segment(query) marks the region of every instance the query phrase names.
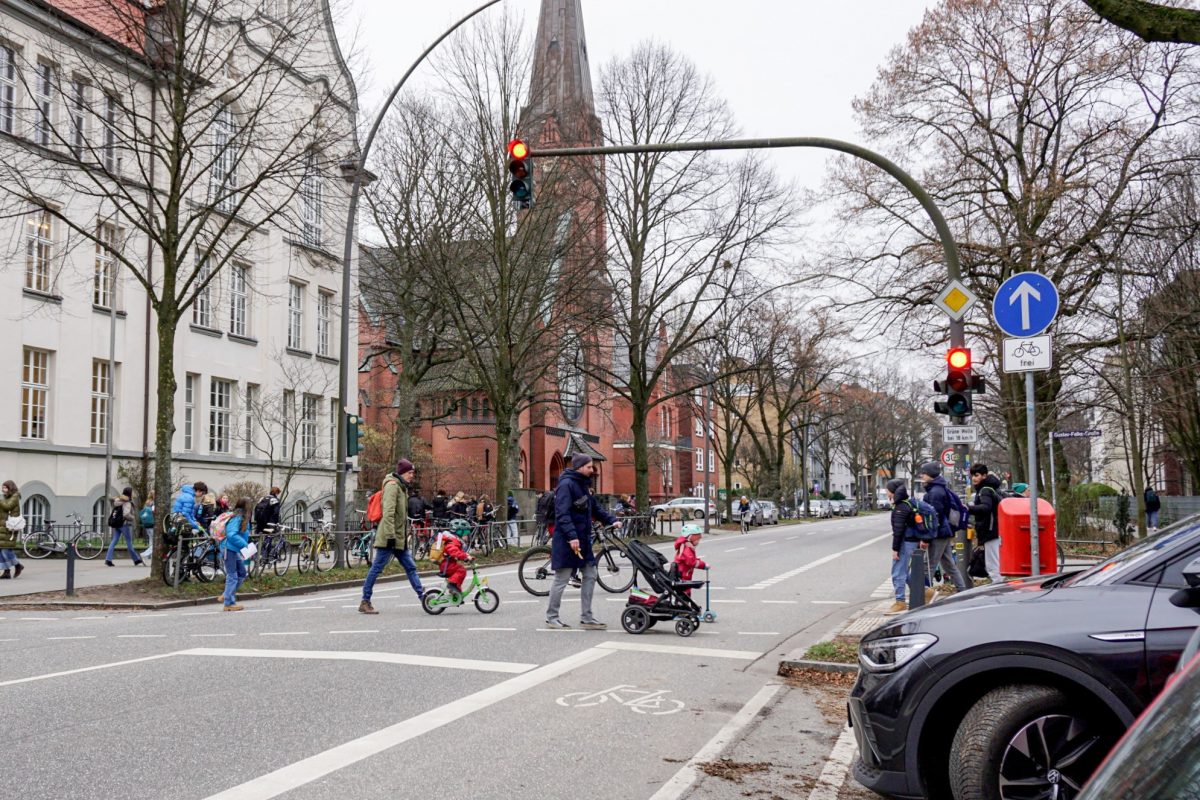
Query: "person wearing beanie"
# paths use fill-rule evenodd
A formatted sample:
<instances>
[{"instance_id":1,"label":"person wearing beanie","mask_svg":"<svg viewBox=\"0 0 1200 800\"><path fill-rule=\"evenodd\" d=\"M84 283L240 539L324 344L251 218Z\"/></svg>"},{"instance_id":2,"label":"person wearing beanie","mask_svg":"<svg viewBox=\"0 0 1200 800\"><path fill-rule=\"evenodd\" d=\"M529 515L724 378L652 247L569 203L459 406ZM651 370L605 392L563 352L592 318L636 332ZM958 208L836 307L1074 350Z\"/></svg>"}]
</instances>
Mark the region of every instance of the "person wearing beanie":
<instances>
[{"instance_id":1,"label":"person wearing beanie","mask_svg":"<svg viewBox=\"0 0 1200 800\"><path fill-rule=\"evenodd\" d=\"M144 562L133 546L132 526L136 515L132 499L133 491L131 487L125 487L120 495L113 498L114 512L110 518L109 525L113 530L105 562L107 566L114 567L113 559L115 549L120 541L124 540L131 559L135 566L142 566ZM117 509L120 510L120 525L114 525L113 521L118 519Z\"/></svg>"},{"instance_id":2,"label":"person wearing beanie","mask_svg":"<svg viewBox=\"0 0 1200 800\"><path fill-rule=\"evenodd\" d=\"M940 566L943 576L948 576L955 591L966 591L968 586L957 564L951 547L956 531L951 524L951 511L957 509L959 513L958 525L965 529L967 508L955 496L942 473L942 465L931 460L921 465L919 472L924 482L925 492L923 500L934 508L938 516L938 529L929 547L929 566L931 570ZM932 601L938 590L930 589L927 593L927 602ZM943 582L942 593L949 593L950 589Z\"/></svg>"},{"instance_id":3,"label":"person wearing beanie","mask_svg":"<svg viewBox=\"0 0 1200 800\"><path fill-rule=\"evenodd\" d=\"M1027 498L1029 497L1029 485L1025 483L1013 483L1012 490L1019 496Z\"/></svg>"},{"instance_id":4,"label":"person wearing beanie","mask_svg":"<svg viewBox=\"0 0 1200 800\"><path fill-rule=\"evenodd\" d=\"M558 619L562 596L574 570L582 568L581 602L580 619L584 630L603 630L608 627L594 617L592 611L592 600L597 577L597 563L591 547L591 521L597 519L608 525L620 526L619 522L603 508L589 490L595 468L590 457L576 453L571 460L571 466L560 474L555 492L555 526L552 541L551 566L555 574L547 606L546 627L550 629L570 629L569 625Z\"/></svg>"},{"instance_id":5,"label":"person wearing beanie","mask_svg":"<svg viewBox=\"0 0 1200 800\"><path fill-rule=\"evenodd\" d=\"M914 552L919 548L926 548L926 543L920 540L912 520L915 509L910 500L905 480L896 478L887 482L885 489L893 505L890 518L892 533L892 560L891 575L895 599L893 604L886 613L890 615L902 613L907 610L906 593L910 561Z\"/></svg>"},{"instance_id":6,"label":"person wearing beanie","mask_svg":"<svg viewBox=\"0 0 1200 800\"><path fill-rule=\"evenodd\" d=\"M413 558L407 546L408 500L415 472L412 462L407 459L400 459L395 472L386 476L381 487L382 497L382 517L379 523L374 543L375 555L363 585L362 596L358 612L366 614L378 614L371 602L373 587L378 577L394 557L400 562L419 600L425 592Z\"/></svg>"}]
</instances>

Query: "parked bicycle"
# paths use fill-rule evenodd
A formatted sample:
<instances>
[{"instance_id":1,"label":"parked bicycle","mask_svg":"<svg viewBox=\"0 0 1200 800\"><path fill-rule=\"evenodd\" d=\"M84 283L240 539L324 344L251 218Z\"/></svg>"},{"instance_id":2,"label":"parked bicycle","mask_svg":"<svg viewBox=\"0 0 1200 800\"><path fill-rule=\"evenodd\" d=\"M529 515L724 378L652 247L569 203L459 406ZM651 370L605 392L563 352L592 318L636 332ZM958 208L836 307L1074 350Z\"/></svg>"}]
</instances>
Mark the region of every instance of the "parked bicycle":
<instances>
[{"instance_id":1,"label":"parked bicycle","mask_svg":"<svg viewBox=\"0 0 1200 800\"><path fill-rule=\"evenodd\" d=\"M165 550L162 565L162 580L168 585L176 585L176 572L178 572L178 582L185 582L194 577L200 582L210 583L223 573L223 564L218 543L211 539L205 530L196 531L185 521L168 524L168 531L164 536Z\"/></svg>"},{"instance_id":2,"label":"parked bicycle","mask_svg":"<svg viewBox=\"0 0 1200 800\"><path fill-rule=\"evenodd\" d=\"M612 529L593 525L592 536L592 546L597 564L597 581L604 590L613 593L624 593L634 584L636 571L620 544L606 542L606 533ZM555 575L551 565L551 545L544 545L530 549L521 560L518 570L518 579L524 589L534 596L548 596Z\"/></svg>"},{"instance_id":3,"label":"parked bicycle","mask_svg":"<svg viewBox=\"0 0 1200 800\"><path fill-rule=\"evenodd\" d=\"M268 565L277 576L284 576L290 568L291 554L291 547L285 536L292 529L280 523L272 523L267 525L261 538L252 568L252 576L257 578L263 574Z\"/></svg>"},{"instance_id":4,"label":"parked bicycle","mask_svg":"<svg viewBox=\"0 0 1200 800\"><path fill-rule=\"evenodd\" d=\"M46 520L41 530L35 532L29 531L22 532L19 536L24 554L31 559L43 559L54 553L65 553L69 546L73 546L78 557L90 560L97 557L107 549L108 541L105 532L85 529L82 518L79 514L74 512L67 515L71 522L67 525L58 527L71 529L66 537L55 536L54 531L54 520Z\"/></svg>"},{"instance_id":5,"label":"parked bicycle","mask_svg":"<svg viewBox=\"0 0 1200 800\"><path fill-rule=\"evenodd\" d=\"M334 551L334 538L332 534L332 523L327 523L314 535L306 534L302 535L296 551L297 570L303 575L311 569L319 573L327 571L335 565L336 555Z\"/></svg>"}]
</instances>

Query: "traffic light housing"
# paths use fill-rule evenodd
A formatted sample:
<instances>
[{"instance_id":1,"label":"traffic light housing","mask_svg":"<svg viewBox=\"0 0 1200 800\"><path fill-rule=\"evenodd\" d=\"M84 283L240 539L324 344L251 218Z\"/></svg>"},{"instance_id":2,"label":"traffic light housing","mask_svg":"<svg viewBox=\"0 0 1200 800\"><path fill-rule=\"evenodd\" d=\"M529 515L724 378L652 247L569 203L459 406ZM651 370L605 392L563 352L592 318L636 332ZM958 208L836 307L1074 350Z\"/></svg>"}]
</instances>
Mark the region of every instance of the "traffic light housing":
<instances>
[{"instance_id":1,"label":"traffic light housing","mask_svg":"<svg viewBox=\"0 0 1200 800\"><path fill-rule=\"evenodd\" d=\"M953 417L966 417L972 414L972 392L982 392L984 387L982 379L975 379L972 374L971 353L969 349L956 347L949 350L946 357L947 367L945 382L935 382L934 391L946 394L946 400L935 402L934 408L935 412Z\"/></svg>"},{"instance_id":2,"label":"traffic light housing","mask_svg":"<svg viewBox=\"0 0 1200 800\"><path fill-rule=\"evenodd\" d=\"M362 418L357 415L346 413L346 457L351 458L357 456L366 448L364 424Z\"/></svg>"},{"instance_id":3,"label":"traffic light housing","mask_svg":"<svg viewBox=\"0 0 1200 800\"><path fill-rule=\"evenodd\" d=\"M513 139L508 145L508 170L511 177L509 188L513 200L517 207L523 209L531 209L533 202L533 166L528 147L521 139Z\"/></svg>"}]
</instances>

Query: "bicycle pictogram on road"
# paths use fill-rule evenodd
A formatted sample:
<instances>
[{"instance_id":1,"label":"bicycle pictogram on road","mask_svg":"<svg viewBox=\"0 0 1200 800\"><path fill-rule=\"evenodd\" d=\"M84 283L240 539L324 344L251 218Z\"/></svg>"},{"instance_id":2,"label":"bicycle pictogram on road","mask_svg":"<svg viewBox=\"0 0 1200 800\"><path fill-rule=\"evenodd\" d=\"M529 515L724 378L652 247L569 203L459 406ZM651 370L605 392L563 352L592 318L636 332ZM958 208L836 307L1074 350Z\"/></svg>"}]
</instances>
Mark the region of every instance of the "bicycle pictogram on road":
<instances>
[{"instance_id":1,"label":"bicycle pictogram on road","mask_svg":"<svg viewBox=\"0 0 1200 800\"><path fill-rule=\"evenodd\" d=\"M665 697L671 690L643 690L631 685L618 685L598 692L580 692L570 693L558 698L556 702L561 706L579 708L595 707L611 701L629 708L636 713L654 715L664 715L676 713L686 707L683 701Z\"/></svg>"}]
</instances>

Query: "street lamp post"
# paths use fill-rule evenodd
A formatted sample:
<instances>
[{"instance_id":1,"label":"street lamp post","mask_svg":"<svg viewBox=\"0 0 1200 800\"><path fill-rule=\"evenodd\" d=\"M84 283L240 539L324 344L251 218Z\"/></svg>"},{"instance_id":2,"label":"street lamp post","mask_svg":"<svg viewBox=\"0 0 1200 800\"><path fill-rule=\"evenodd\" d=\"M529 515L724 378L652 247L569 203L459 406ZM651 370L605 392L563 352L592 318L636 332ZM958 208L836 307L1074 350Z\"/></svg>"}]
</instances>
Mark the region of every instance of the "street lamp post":
<instances>
[{"instance_id":1,"label":"street lamp post","mask_svg":"<svg viewBox=\"0 0 1200 800\"><path fill-rule=\"evenodd\" d=\"M335 505L336 554L337 566L344 566L344 546L346 514L345 501L347 477L351 467L350 459L346 452L347 424L345 409L349 403L349 370L351 366L349 349L351 304L351 276L355 225L359 196L367 175L366 164L371 147L387 112L410 77L436 47L460 27L478 14L503 0L487 0L450 27L422 52L391 91L378 113L358 153L342 164L343 175L351 184L344 239L340 331L338 400L344 408L338 416L337 437Z\"/></svg>"}]
</instances>

